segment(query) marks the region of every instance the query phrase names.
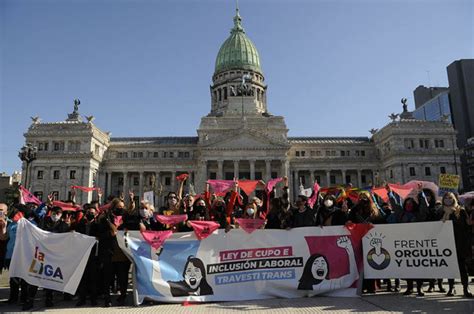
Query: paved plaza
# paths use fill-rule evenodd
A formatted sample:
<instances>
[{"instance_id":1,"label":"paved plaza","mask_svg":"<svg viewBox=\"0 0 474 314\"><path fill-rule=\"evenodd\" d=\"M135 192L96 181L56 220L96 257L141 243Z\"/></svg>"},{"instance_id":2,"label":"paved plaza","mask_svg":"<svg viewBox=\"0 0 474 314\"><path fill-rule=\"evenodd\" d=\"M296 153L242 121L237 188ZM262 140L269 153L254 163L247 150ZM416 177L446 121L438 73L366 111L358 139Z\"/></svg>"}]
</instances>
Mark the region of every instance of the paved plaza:
<instances>
[{"instance_id":1,"label":"paved plaza","mask_svg":"<svg viewBox=\"0 0 474 314\"><path fill-rule=\"evenodd\" d=\"M186 305L178 304L162 304L144 305L137 307L132 305L131 295L127 301L128 306L106 308L85 306L79 308L75 306L76 300L70 301L63 301L59 294L55 294L55 306L51 308L44 308L43 292L39 290L33 311L53 313L162 313L230 313L242 311L249 311L253 313L316 313L323 312L340 313L357 312L382 313L474 313L474 299L461 298L462 286L458 283L456 287L459 296L453 297L448 297L438 292L426 293L425 297L419 297L415 295L407 297L399 293L389 293L381 292L375 295L367 295L357 298L318 297L294 299L278 299L232 302L226 302ZM2 303L0 307L0 313L21 311L21 305L9 305ZM0 297L3 302L8 298L8 288L0 288ZM474 285L471 283L471 290L474 290Z\"/></svg>"}]
</instances>

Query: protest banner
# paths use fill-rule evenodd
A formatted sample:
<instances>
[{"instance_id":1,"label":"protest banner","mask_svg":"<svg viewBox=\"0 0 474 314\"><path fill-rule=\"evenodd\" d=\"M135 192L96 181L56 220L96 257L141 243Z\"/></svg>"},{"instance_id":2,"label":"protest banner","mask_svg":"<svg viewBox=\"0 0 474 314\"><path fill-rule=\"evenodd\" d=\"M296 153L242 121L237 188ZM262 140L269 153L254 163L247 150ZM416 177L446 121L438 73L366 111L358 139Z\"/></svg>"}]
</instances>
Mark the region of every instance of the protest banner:
<instances>
[{"instance_id":1,"label":"protest banner","mask_svg":"<svg viewBox=\"0 0 474 314\"><path fill-rule=\"evenodd\" d=\"M68 293L75 294L85 268L92 246L96 243L96 239L76 232L60 233L53 233L42 230L35 226L27 220L23 218L18 221L16 240L9 271L11 277L18 277L23 279L31 285Z\"/></svg>"},{"instance_id":2,"label":"protest banner","mask_svg":"<svg viewBox=\"0 0 474 314\"><path fill-rule=\"evenodd\" d=\"M152 191L146 191L148 192L144 192L143 197L144 200L146 201L150 204L154 206L154 192Z\"/></svg>"},{"instance_id":3,"label":"protest banner","mask_svg":"<svg viewBox=\"0 0 474 314\"><path fill-rule=\"evenodd\" d=\"M452 221L437 222L408 223L375 225L363 238L364 277L371 279L384 279L397 278L404 279L459 278L459 270L454 239Z\"/></svg>"},{"instance_id":4,"label":"protest banner","mask_svg":"<svg viewBox=\"0 0 474 314\"><path fill-rule=\"evenodd\" d=\"M135 304L141 304L145 298L162 302L186 302L230 301L275 298L295 298L320 294L336 296L355 296L359 279L359 271L362 267L362 257L361 238L355 239L346 228L339 226L320 228L307 227L288 230L256 230L250 234L240 229L234 229L227 233L222 229L217 230L202 240L197 239L194 233L175 233L163 242L161 247L152 247L138 231L118 232L117 238L119 245L124 252L134 263L134 286Z\"/></svg>"},{"instance_id":5,"label":"protest banner","mask_svg":"<svg viewBox=\"0 0 474 314\"><path fill-rule=\"evenodd\" d=\"M459 188L460 179L460 175L446 174L440 174L439 177L439 192L438 190L439 196L443 196L446 192L450 192L457 193Z\"/></svg>"}]
</instances>

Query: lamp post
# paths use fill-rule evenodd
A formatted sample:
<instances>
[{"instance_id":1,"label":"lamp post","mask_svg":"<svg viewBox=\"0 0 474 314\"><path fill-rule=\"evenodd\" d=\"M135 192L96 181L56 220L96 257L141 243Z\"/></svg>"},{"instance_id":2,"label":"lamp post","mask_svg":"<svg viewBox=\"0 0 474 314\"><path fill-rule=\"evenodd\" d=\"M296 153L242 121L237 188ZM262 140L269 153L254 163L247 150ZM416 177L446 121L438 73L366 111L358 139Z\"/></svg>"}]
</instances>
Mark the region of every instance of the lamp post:
<instances>
[{"instance_id":1,"label":"lamp post","mask_svg":"<svg viewBox=\"0 0 474 314\"><path fill-rule=\"evenodd\" d=\"M21 161L26 163L25 173L24 182L22 182L26 189L27 187L28 189L28 183L29 167L32 161L34 161L37 157L37 147L33 147L32 144L28 143L27 142L26 146L23 146L20 151L18 155Z\"/></svg>"}]
</instances>

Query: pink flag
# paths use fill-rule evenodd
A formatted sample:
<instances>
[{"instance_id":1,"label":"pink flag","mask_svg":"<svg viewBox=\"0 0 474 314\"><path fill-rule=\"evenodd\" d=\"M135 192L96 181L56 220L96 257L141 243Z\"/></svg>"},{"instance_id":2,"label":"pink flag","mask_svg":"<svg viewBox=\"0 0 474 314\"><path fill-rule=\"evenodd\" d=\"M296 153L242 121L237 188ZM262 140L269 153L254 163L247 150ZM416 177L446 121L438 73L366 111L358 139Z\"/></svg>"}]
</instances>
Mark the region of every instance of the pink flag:
<instances>
[{"instance_id":1,"label":"pink flag","mask_svg":"<svg viewBox=\"0 0 474 314\"><path fill-rule=\"evenodd\" d=\"M193 221L189 221L190 224L194 230L196 237L200 240L202 240L206 238L221 226L217 223L212 221L197 221L191 220Z\"/></svg>"},{"instance_id":2,"label":"pink flag","mask_svg":"<svg viewBox=\"0 0 474 314\"><path fill-rule=\"evenodd\" d=\"M141 232L142 236L146 242L148 242L152 248L156 250L160 247L161 247L165 240L169 238L169 237L174 233L170 230L166 231L143 231Z\"/></svg>"},{"instance_id":3,"label":"pink flag","mask_svg":"<svg viewBox=\"0 0 474 314\"><path fill-rule=\"evenodd\" d=\"M89 192L100 189L98 188L91 187L79 186L71 186L71 189L78 189L85 192Z\"/></svg>"},{"instance_id":4,"label":"pink flag","mask_svg":"<svg viewBox=\"0 0 474 314\"><path fill-rule=\"evenodd\" d=\"M312 196L308 199L308 204L312 209L317 200L318 195L320 188L320 187L318 183L319 182L315 182L313 188L313 192Z\"/></svg>"},{"instance_id":5,"label":"pink flag","mask_svg":"<svg viewBox=\"0 0 474 314\"><path fill-rule=\"evenodd\" d=\"M208 180L207 182L212 188L215 193L221 193L225 192L234 186L234 181L232 180Z\"/></svg>"},{"instance_id":6,"label":"pink flag","mask_svg":"<svg viewBox=\"0 0 474 314\"><path fill-rule=\"evenodd\" d=\"M174 225L178 224L187 220L187 216L186 214L180 215L170 215L168 216L156 214L155 217L160 223L168 225Z\"/></svg>"},{"instance_id":7,"label":"pink flag","mask_svg":"<svg viewBox=\"0 0 474 314\"><path fill-rule=\"evenodd\" d=\"M189 176L189 174L185 173L183 174L182 174L176 177L177 181L179 181L179 182L187 180Z\"/></svg>"},{"instance_id":8,"label":"pink flag","mask_svg":"<svg viewBox=\"0 0 474 314\"><path fill-rule=\"evenodd\" d=\"M389 184L389 186L392 190L394 192L398 194L402 199L406 199L409 194L411 193L412 189L412 188L394 184Z\"/></svg>"},{"instance_id":9,"label":"pink flag","mask_svg":"<svg viewBox=\"0 0 474 314\"><path fill-rule=\"evenodd\" d=\"M54 206L61 207L63 211L76 211L81 208L80 207L71 205L70 204L58 201L53 201L52 205Z\"/></svg>"},{"instance_id":10,"label":"pink flag","mask_svg":"<svg viewBox=\"0 0 474 314\"><path fill-rule=\"evenodd\" d=\"M108 204L105 204L99 207L99 213L101 213L107 210L111 207L111 203L106 203Z\"/></svg>"},{"instance_id":11,"label":"pink flag","mask_svg":"<svg viewBox=\"0 0 474 314\"><path fill-rule=\"evenodd\" d=\"M237 218L236 221L243 230L250 234L251 233L257 229L259 229L264 225L265 221L266 220L260 219L249 219Z\"/></svg>"},{"instance_id":12,"label":"pink flag","mask_svg":"<svg viewBox=\"0 0 474 314\"><path fill-rule=\"evenodd\" d=\"M386 188L384 187L377 187L379 188L374 188L373 187L372 192L380 197L384 202L388 203L389 201L388 192Z\"/></svg>"},{"instance_id":13,"label":"pink flag","mask_svg":"<svg viewBox=\"0 0 474 314\"><path fill-rule=\"evenodd\" d=\"M40 200L35 196L28 190L22 186L20 184L19 188L21 197L21 200L23 204L28 203L35 203L35 204L39 205L43 202Z\"/></svg>"},{"instance_id":14,"label":"pink flag","mask_svg":"<svg viewBox=\"0 0 474 314\"><path fill-rule=\"evenodd\" d=\"M267 192L271 192L276 185L278 183L282 181L284 179L280 178L270 179L266 184L265 189Z\"/></svg>"}]
</instances>

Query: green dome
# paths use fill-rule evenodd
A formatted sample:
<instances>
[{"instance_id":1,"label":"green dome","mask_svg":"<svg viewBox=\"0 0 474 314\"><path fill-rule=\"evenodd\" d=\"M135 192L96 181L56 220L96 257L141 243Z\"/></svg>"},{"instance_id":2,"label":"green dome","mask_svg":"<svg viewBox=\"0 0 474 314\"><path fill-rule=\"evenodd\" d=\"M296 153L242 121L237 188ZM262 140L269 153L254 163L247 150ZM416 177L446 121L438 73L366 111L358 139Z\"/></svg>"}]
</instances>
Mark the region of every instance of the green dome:
<instances>
[{"instance_id":1,"label":"green dome","mask_svg":"<svg viewBox=\"0 0 474 314\"><path fill-rule=\"evenodd\" d=\"M260 63L258 51L252 41L245 35L245 31L241 25L241 19L238 9L234 18L234 28L232 28L230 37L223 43L216 58L215 69L215 74L224 71L232 69L243 69L256 71L261 73Z\"/></svg>"}]
</instances>

